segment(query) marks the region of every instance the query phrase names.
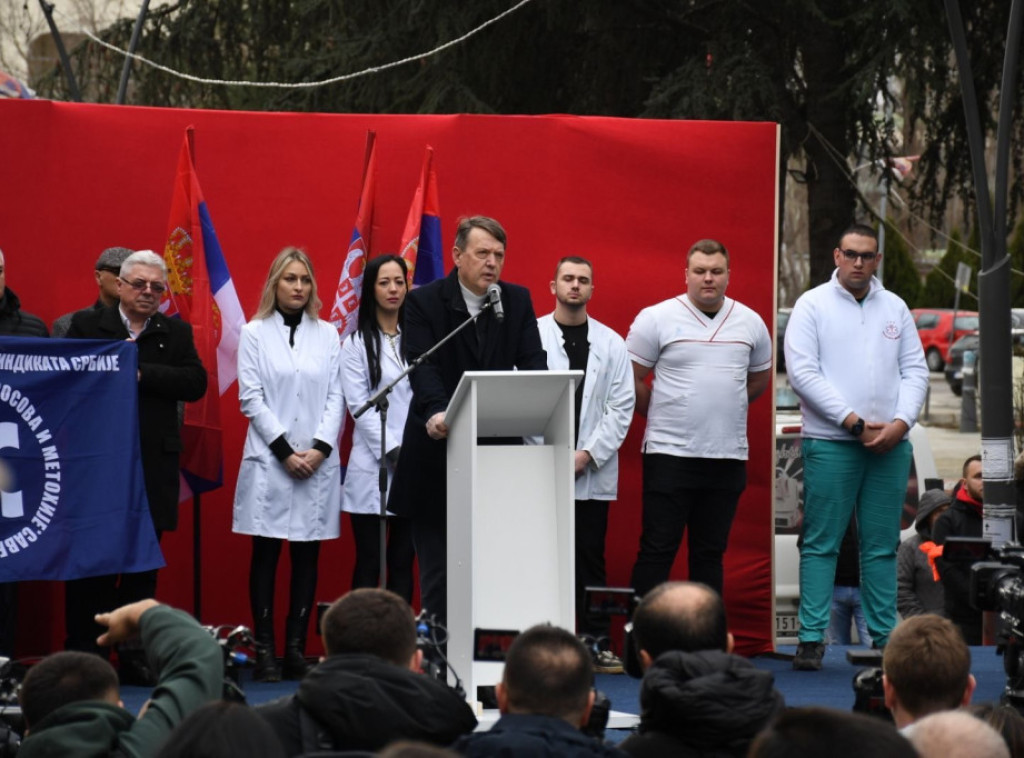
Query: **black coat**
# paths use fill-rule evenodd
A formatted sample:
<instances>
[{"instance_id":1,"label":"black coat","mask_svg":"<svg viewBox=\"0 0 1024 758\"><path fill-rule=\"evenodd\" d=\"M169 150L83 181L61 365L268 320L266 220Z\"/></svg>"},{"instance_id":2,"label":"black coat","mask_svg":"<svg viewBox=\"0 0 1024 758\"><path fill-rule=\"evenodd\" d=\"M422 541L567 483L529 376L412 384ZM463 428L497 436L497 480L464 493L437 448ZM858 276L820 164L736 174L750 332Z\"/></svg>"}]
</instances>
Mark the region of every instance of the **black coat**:
<instances>
[{"instance_id":1,"label":"black coat","mask_svg":"<svg viewBox=\"0 0 1024 758\"><path fill-rule=\"evenodd\" d=\"M626 739L619 747L635 758L667 755L690 756L745 756L752 739L784 706L782 695L774 687L773 674L756 668L746 659L719 651L686 652L672 651L661 654L645 673L640 691L641 720L637 734Z\"/></svg>"},{"instance_id":2,"label":"black coat","mask_svg":"<svg viewBox=\"0 0 1024 758\"><path fill-rule=\"evenodd\" d=\"M196 401L202 397L207 388L207 375L196 351L190 325L177 319L169 319L158 312L152 316L146 329L137 339L139 378L139 420L142 463L147 495L155 529L161 532L176 529L178 518L179 474L181 444L177 406L179 401ZM66 337L114 340L127 340L129 335L121 320L117 304L106 308L82 310L74 314Z\"/></svg>"},{"instance_id":3,"label":"black coat","mask_svg":"<svg viewBox=\"0 0 1024 758\"><path fill-rule=\"evenodd\" d=\"M30 313L21 310L19 297L9 288L5 288L0 294L0 334L5 335L37 337L45 338L49 336L46 326L42 320Z\"/></svg>"},{"instance_id":4,"label":"black coat","mask_svg":"<svg viewBox=\"0 0 1024 758\"><path fill-rule=\"evenodd\" d=\"M547 716L518 714L505 714L487 731L464 736L450 747L455 753L473 758L625 758L625 754L618 749L585 734L562 719Z\"/></svg>"},{"instance_id":5,"label":"black coat","mask_svg":"<svg viewBox=\"0 0 1024 758\"><path fill-rule=\"evenodd\" d=\"M936 563L941 579L946 614L960 629L968 645L982 645L982 612L972 607L969 600L970 586L970 561L951 561L939 556ZM938 517L932 528L933 541L938 545L944 545L948 537L982 537L983 517L968 504L956 499L955 489L951 507Z\"/></svg>"},{"instance_id":6,"label":"black coat","mask_svg":"<svg viewBox=\"0 0 1024 758\"><path fill-rule=\"evenodd\" d=\"M296 693L257 707L255 711L269 723L290 756L304 753L302 710L312 719L306 722L308 738L322 731L332 750L379 750L391 742L402 739L421 741L443 746L474 729L477 723L471 708L454 690L434 679L367 654L337 654L329 657L316 666L301 682Z\"/></svg>"},{"instance_id":7,"label":"black coat","mask_svg":"<svg viewBox=\"0 0 1024 758\"><path fill-rule=\"evenodd\" d=\"M414 516L431 512L436 516L446 508L446 441L431 440L426 431L426 421L434 414L445 410L464 372L486 370L548 370L546 354L542 347L536 318L528 289L500 281L505 320L498 322L490 310L478 317L482 325L482 339L478 339L476 326L470 325L410 375L413 395L403 436L403 444L387 508L400 515ZM440 341L460 324L469 319L469 313L459 285L456 268L448 276L412 291L406 300L403 336L409 362L413 361Z\"/></svg>"}]
</instances>

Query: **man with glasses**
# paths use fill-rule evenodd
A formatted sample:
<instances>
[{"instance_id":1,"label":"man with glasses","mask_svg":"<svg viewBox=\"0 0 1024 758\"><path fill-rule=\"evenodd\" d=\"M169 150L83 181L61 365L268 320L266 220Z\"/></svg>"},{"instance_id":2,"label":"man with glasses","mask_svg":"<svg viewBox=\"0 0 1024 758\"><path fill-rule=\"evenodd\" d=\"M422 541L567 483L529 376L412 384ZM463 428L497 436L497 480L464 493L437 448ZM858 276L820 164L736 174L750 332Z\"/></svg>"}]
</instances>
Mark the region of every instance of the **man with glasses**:
<instances>
[{"instance_id":1,"label":"man with glasses","mask_svg":"<svg viewBox=\"0 0 1024 758\"><path fill-rule=\"evenodd\" d=\"M928 367L912 316L904 301L884 288L874 274L880 262L877 233L870 227L858 223L844 231L834 252L835 269L830 280L799 297L786 328L785 353L790 384L801 400L804 473L804 512L800 567L799 645L792 666L798 670L820 670L839 548L853 514L857 516L861 575L861 597L868 630L874 644L883 648L897 620L896 606L897 588L896 558L902 509L912 455L908 434L923 403L928 384Z\"/></svg>"},{"instance_id":2,"label":"man with glasses","mask_svg":"<svg viewBox=\"0 0 1024 758\"><path fill-rule=\"evenodd\" d=\"M138 251L127 257L121 265L117 288L120 302L101 309L88 309L74 314L67 337L133 341L138 350L138 410L142 467L150 510L157 535L177 527L178 514L180 437L178 423L178 401L198 401L206 391L207 375L195 348L190 325L178 319L169 319L157 310L166 286L166 267L162 258L151 251ZM66 583L67 648L102 653L94 642L103 629L93 620L93 614L156 595L156 570L141 573L87 578ZM141 651L120 650L122 682L132 684L150 680Z\"/></svg>"},{"instance_id":3,"label":"man with glasses","mask_svg":"<svg viewBox=\"0 0 1024 758\"><path fill-rule=\"evenodd\" d=\"M118 302L118 284L121 266L124 261L133 251L124 247L112 247L104 250L96 261L94 273L95 280L99 291L98 298L91 308L99 309L110 306ZM57 318L52 324L52 337L65 337L72 319L77 311L72 311Z\"/></svg>"},{"instance_id":4,"label":"man with glasses","mask_svg":"<svg viewBox=\"0 0 1024 758\"><path fill-rule=\"evenodd\" d=\"M414 393L403 436L403 443L387 507L396 514L412 518L414 543L419 564L422 606L444 624L446 616L447 586L447 474L446 461L448 428L444 422L446 408L465 370L547 370L547 363L528 289L499 280L505 259L506 232L496 220L481 216L460 219L452 252L454 267L448 276L411 291L406 302L403 338L410 363L431 348L461 324L484 309L490 286L499 286L504 315L499 321L493 309L480 315L474 327L467 327L409 375ZM509 440L494 438L494 444L509 444Z\"/></svg>"}]
</instances>

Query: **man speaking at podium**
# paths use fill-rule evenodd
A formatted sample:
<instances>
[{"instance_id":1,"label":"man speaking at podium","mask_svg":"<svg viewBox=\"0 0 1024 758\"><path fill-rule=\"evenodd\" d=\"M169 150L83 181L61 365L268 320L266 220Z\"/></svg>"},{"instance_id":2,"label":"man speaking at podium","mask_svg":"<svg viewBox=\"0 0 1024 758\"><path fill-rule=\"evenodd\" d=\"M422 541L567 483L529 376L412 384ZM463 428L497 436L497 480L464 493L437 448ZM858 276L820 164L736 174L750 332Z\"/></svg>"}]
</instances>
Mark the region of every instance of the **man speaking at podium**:
<instances>
[{"instance_id":1,"label":"man speaking at podium","mask_svg":"<svg viewBox=\"0 0 1024 758\"><path fill-rule=\"evenodd\" d=\"M411 291L406 302L404 335L408 361L414 361L468 319L479 313L476 324L464 330L410 374L413 395L388 504L389 511L412 519L414 542L420 569L421 605L442 624L446 621L447 580L446 461L448 428L444 422L445 410L465 370L547 370L547 365L529 292L524 287L499 281L505 258L506 232L496 220L482 215L460 219L452 253L455 268L446 277ZM501 292L500 306L484 312L489 286L497 284Z\"/></svg>"}]
</instances>

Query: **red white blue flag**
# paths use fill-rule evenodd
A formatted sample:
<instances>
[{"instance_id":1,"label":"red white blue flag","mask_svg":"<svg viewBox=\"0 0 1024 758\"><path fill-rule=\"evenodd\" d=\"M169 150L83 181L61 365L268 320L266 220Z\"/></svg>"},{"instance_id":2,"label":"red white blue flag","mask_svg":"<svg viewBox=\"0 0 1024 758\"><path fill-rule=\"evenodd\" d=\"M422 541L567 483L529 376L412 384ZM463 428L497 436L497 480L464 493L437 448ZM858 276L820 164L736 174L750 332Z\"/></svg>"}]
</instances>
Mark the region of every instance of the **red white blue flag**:
<instances>
[{"instance_id":1,"label":"red white blue flag","mask_svg":"<svg viewBox=\"0 0 1024 758\"><path fill-rule=\"evenodd\" d=\"M198 180L193 157L193 126L187 129L179 157L173 192L164 257L168 269L169 295L161 307L168 315L180 317L191 325L197 351L209 376L209 386L206 394L197 402L187 404L182 432L183 448L181 466L183 479L188 488L182 489L182 498L220 487L223 482L222 429L220 419L220 398L237 378L237 354L240 332L245 319Z\"/></svg>"},{"instance_id":2,"label":"red white blue flag","mask_svg":"<svg viewBox=\"0 0 1024 758\"><path fill-rule=\"evenodd\" d=\"M441 248L441 223L436 175L433 166L433 148L427 145L420 181L413 198L402 239L400 254L406 261L413 287L428 283L444 276L443 262Z\"/></svg>"}]
</instances>

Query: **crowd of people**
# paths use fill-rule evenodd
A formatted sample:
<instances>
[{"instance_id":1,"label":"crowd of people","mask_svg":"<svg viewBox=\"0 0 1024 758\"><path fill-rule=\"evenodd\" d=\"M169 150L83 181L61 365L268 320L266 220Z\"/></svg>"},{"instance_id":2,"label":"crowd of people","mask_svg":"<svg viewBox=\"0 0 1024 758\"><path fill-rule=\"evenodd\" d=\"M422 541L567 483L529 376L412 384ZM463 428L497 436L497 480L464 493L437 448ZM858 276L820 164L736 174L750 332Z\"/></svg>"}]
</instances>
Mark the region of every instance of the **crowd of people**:
<instances>
[{"instance_id":1,"label":"crowd of people","mask_svg":"<svg viewBox=\"0 0 1024 758\"><path fill-rule=\"evenodd\" d=\"M792 755L832 734L849 734L846 746L922 755L960 725L928 715L968 704L973 688L965 642L980 643L982 618L967 602L964 565L941 555L945 538L981 534L981 458L969 459L952 498L936 490L922 495L915 542L896 550L912 447L907 439L928 388L927 364L907 306L873 276L881 257L874 229L854 224L837 240L833 278L799 298L787 327L786 364L803 412L804 501L797 670L820 670L837 604L837 567L844 544L858 570L853 585L863 620L860 636L885 650L885 697L900 732L844 714L786 709L770 675L733 654L723 601L723 557L746 476L748 408L771 384L773 348L768 329L756 311L727 296L731 254L715 239L699 239L687 252L684 293L640 311L625 339L587 313L595 282L594 264L576 255L558 260L550 286L555 310L537 319L528 289L501 280L508 236L496 219L476 216L459 220L449 276L412 290L406 261L391 254L372 258L364 270L357 330L344 339L323 319L312 262L301 249L285 247L271 263L256 314L242 331L238 353L239 399L249 423L234 500L232 531L252 537L249 590L256 650L255 680L301 679L295 695L252 711L220 703L221 651L190 617L155 603L157 572L77 579L67 584L67 650L33 667L22 689L29 756L101 745L132 755L195 755L244 731L254 755L297 755L323 749L378 750L399 739L423 741L468 755ZM496 698L503 717L486 733L471 734L477 718L452 689L422 674L411 609L416 557L421 600L443 626L447 608L447 406L464 371L509 370L582 370L575 392L575 630L540 625L522 632L510 648ZM180 404L201 398L207 382L188 324L159 312L168 272L160 255L111 247L96 262L97 303L57 319L53 332L71 338L130 339L138 348L139 425L145 486L157 537L177 524ZM617 498L618 454L635 412L644 418L642 531L630 583L641 600L632 617L632 649L643 671L640 726L618 749L581 732L593 707L593 674L623 672L623 662L608 645L608 620L587 608L586 587L603 587L609 504ZM331 606L321 621L327 658L311 667L304 648L314 609L320 542L340 536L342 510L348 514L357 549L351 592ZM46 328L6 286L0 253L0 334L47 336ZM393 382L386 425L372 412L357 418L344 489L338 446L343 419ZM273 610L279 556L287 542L291 574L282 650ZM116 706L120 683L156 685L153 699L137 720ZM921 691L919 663L949 653L949 689ZM690 583L666 582L685 535ZM0 600L9 645L17 587L2 585ZM475 321L408 375L405 368L466 322ZM384 562L389 591L375 589ZM116 646L119 673L109 667L110 646Z\"/></svg>"},{"instance_id":2,"label":"crowd of people","mask_svg":"<svg viewBox=\"0 0 1024 758\"><path fill-rule=\"evenodd\" d=\"M504 756L508 758L648 756L899 756L997 758L1024 755L1024 718L1012 705L970 704L975 688L970 651L954 623L930 612L909 618L893 628L882 657L884 700L890 719L818 707L787 708L770 672L735 654L722 597L708 585L691 582L667 582L654 587L637 605L629 642L641 668L639 725L617 745L591 723L596 696L594 662L588 647L571 631L543 623L520 632L508 649L496 695L499 717L484 730L461 693L422 671L413 608L397 594L380 588L356 588L330 605L320 623L326 654L291 694L254 707L222 700L223 654L219 643L189 615L148 598L96 616L103 632L96 642L104 646L141 637L141 648L157 677L157 685L137 717L121 707L118 677L108 660L75 650L53 653L31 668L19 690L25 729L19 756L189 756L193 758L280 758L305 755Z\"/></svg>"}]
</instances>

